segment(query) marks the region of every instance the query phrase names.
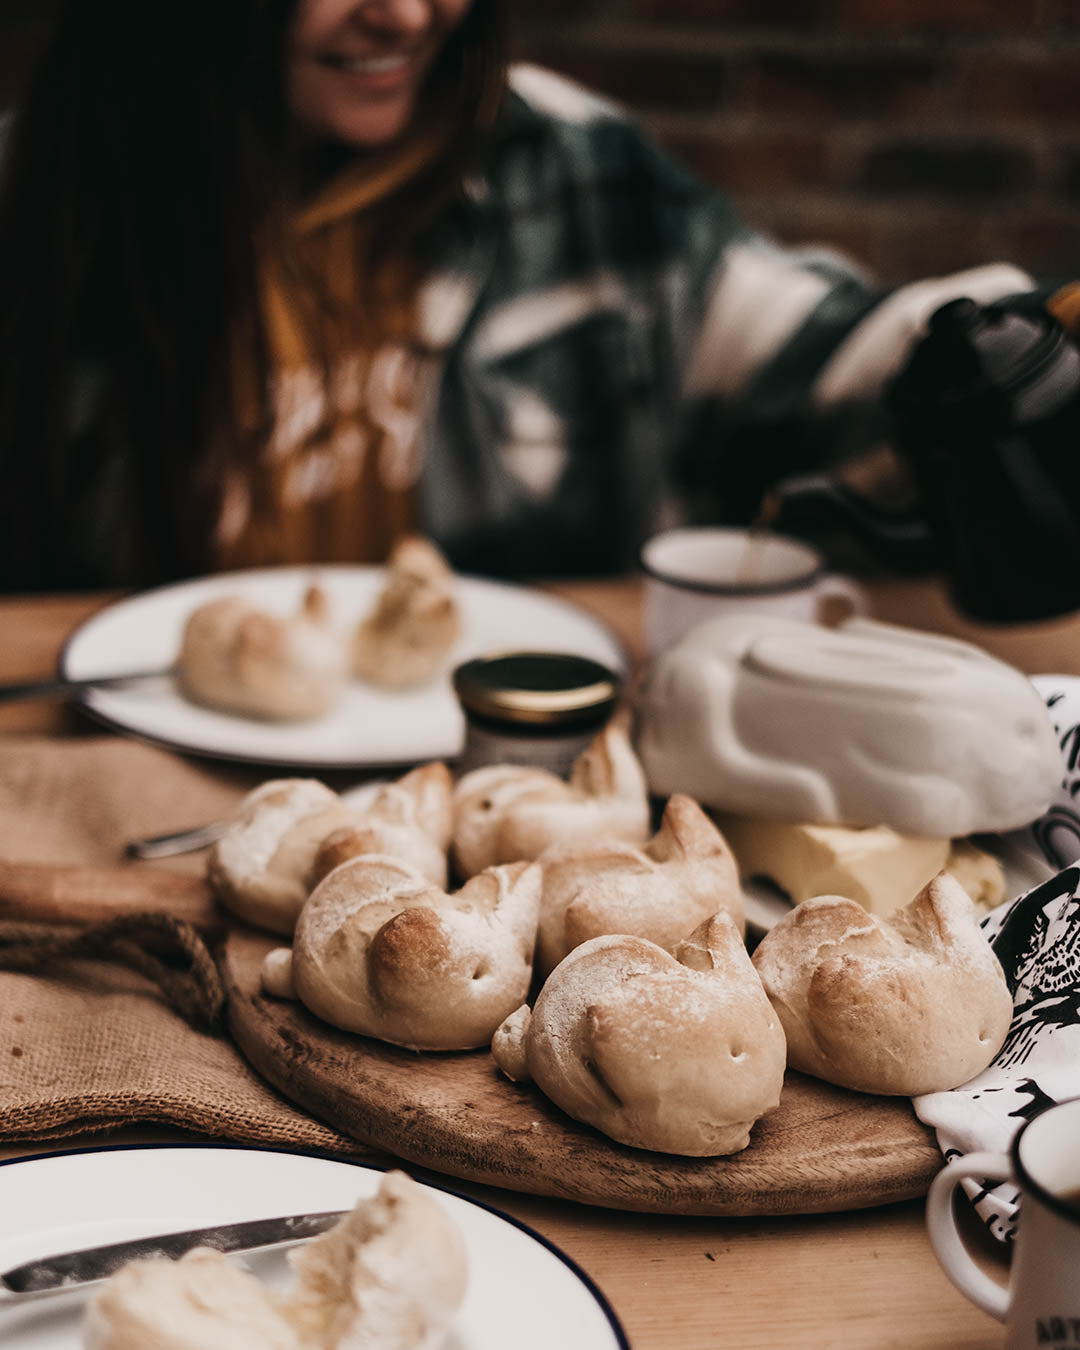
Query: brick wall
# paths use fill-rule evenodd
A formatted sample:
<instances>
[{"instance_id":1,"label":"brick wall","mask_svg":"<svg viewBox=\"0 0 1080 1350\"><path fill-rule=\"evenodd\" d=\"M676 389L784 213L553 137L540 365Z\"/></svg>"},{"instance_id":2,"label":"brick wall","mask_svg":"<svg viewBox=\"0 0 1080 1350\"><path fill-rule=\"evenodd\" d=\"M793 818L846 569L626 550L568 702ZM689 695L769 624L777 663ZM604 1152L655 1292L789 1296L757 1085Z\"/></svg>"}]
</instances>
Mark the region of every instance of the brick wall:
<instances>
[{"instance_id":1,"label":"brick wall","mask_svg":"<svg viewBox=\"0 0 1080 1350\"><path fill-rule=\"evenodd\" d=\"M1080 0L512 0L519 15L516 53L558 69L624 102L704 177L728 189L750 222L790 242L826 241L849 251L888 280L928 275L1002 257L1044 275L1080 275Z\"/></svg>"},{"instance_id":2,"label":"brick wall","mask_svg":"<svg viewBox=\"0 0 1080 1350\"><path fill-rule=\"evenodd\" d=\"M0 110L14 103L27 69L43 43L48 32L56 6L56 0L0 0Z\"/></svg>"},{"instance_id":3,"label":"brick wall","mask_svg":"<svg viewBox=\"0 0 1080 1350\"><path fill-rule=\"evenodd\" d=\"M517 54L546 63L622 100L705 178L728 188L750 222L792 242L824 241L846 249L887 279L922 276L1003 257L1043 274L1080 275L1080 0L504 0L518 14ZM14 96L56 0L0 0L0 106Z\"/></svg>"}]
</instances>

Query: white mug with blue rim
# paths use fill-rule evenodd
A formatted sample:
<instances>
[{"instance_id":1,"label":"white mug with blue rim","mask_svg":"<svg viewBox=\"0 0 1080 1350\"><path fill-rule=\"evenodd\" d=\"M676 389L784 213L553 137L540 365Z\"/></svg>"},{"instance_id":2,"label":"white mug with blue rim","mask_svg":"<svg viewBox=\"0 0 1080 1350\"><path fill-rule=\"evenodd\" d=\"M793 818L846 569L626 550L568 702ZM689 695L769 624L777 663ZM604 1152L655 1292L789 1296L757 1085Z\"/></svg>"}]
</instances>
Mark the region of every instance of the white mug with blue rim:
<instances>
[{"instance_id":1,"label":"white mug with blue rim","mask_svg":"<svg viewBox=\"0 0 1080 1350\"><path fill-rule=\"evenodd\" d=\"M1080 1344L1080 1098L1054 1104L1025 1124L1015 1137L1010 1154L972 1153L951 1161L935 1178L928 1194L927 1219L930 1240L939 1261L953 1284L980 1308L1007 1325L1006 1350L1075 1350ZM962 1243L953 1209L953 1192L959 1181L1012 1181L1021 1191L1020 1218L1007 1289L980 1268Z\"/></svg>"},{"instance_id":2,"label":"white mug with blue rim","mask_svg":"<svg viewBox=\"0 0 1080 1350\"><path fill-rule=\"evenodd\" d=\"M643 619L646 654L652 659L662 654L698 624L732 609L766 611L778 617L821 622L831 604L839 607L843 617L869 612L866 594L852 579L828 572L820 552L803 541L770 532L724 527L680 527L661 532L647 540L640 551L640 565L644 574Z\"/></svg>"}]
</instances>

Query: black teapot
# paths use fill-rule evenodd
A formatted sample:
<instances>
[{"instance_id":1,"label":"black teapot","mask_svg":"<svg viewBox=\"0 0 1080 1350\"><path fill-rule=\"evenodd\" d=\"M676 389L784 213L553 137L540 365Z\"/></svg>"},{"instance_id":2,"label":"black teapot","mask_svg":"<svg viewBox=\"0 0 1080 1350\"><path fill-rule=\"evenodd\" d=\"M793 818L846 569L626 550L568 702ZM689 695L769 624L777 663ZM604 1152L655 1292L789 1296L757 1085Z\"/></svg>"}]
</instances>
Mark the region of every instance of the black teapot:
<instances>
[{"instance_id":1,"label":"black teapot","mask_svg":"<svg viewBox=\"0 0 1080 1350\"><path fill-rule=\"evenodd\" d=\"M974 619L991 622L1031 621L1080 610L1080 350L1051 314L957 299L934 312L925 335L887 391L885 402L893 424L896 450L911 467L917 487L917 506L901 512L882 509L841 483L816 475L779 484L773 524L788 533L805 533L812 522L851 529L887 566L904 571L935 569L945 574L956 606Z\"/></svg>"}]
</instances>

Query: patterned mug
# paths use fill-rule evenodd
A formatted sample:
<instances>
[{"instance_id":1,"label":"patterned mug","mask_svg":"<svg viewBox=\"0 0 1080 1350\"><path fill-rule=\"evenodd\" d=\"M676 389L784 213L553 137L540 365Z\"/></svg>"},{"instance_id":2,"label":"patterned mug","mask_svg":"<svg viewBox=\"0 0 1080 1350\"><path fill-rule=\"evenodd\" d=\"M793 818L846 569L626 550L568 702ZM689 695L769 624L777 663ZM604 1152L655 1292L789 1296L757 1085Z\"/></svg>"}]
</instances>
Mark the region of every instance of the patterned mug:
<instances>
[{"instance_id":1,"label":"patterned mug","mask_svg":"<svg viewBox=\"0 0 1080 1350\"><path fill-rule=\"evenodd\" d=\"M933 1180L927 1202L928 1232L937 1258L955 1286L985 1312L1007 1324L1006 1350L1075 1350L1080 1344L1080 1145L1080 1098L1052 1105L1024 1125L1016 1135L1009 1155L975 1152L952 1161ZM952 1204L954 1187L963 1179L983 1181L1013 1181L1021 1191L1021 1215L1007 1290L977 1266L959 1236Z\"/></svg>"}]
</instances>

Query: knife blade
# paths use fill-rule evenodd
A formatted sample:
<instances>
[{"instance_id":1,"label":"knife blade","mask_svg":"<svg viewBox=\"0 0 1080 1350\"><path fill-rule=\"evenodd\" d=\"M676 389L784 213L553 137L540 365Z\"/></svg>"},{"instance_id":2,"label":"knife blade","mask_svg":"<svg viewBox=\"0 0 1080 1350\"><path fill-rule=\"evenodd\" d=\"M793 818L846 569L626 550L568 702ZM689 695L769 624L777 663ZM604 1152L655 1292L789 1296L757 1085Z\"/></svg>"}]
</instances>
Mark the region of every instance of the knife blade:
<instances>
[{"instance_id":1,"label":"knife blade","mask_svg":"<svg viewBox=\"0 0 1080 1350\"><path fill-rule=\"evenodd\" d=\"M42 698L75 698L84 691L99 688L107 689L132 683L165 677L173 674L173 667L155 667L146 669L84 677L57 676L19 682L0 684L0 704Z\"/></svg>"},{"instance_id":2,"label":"knife blade","mask_svg":"<svg viewBox=\"0 0 1080 1350\"><path fill-rule=\"evenodd\" d=\"M245 1252L293 1244L325 1232L336 1224L347 1211L334 1211L256 1220L150 1236L102 1246L57 1254L29 1262L0 1273L0 1307L45 1296L79 1289L103 1281L128 1261L153 1257L177 1258L197 1247L210 1247L223 1253Z\"/></svg>"}]
</instances>

